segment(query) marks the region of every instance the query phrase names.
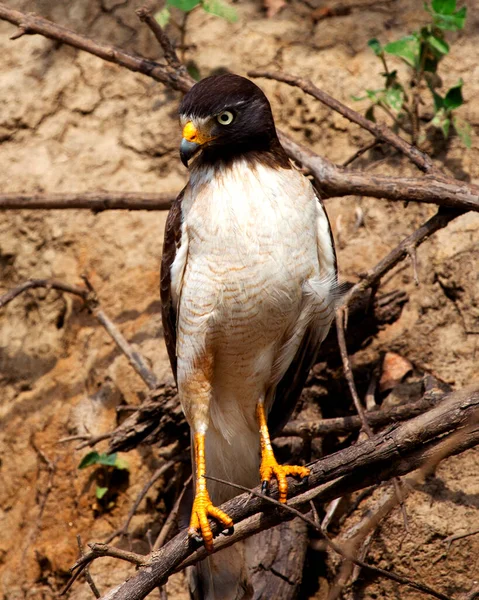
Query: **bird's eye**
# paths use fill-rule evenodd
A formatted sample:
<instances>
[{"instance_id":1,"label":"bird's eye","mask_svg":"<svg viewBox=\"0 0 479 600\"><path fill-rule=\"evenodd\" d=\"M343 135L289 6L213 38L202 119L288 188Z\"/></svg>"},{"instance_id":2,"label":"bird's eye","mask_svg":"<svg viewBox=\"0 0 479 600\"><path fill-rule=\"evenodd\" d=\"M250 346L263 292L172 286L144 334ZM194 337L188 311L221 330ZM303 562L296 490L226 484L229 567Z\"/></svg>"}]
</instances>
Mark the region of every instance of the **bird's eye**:
<instances>
[{"instance_id":1,"label":"bird's eye","mask_svg":"<svg viewBox=\"0 0 479 600\"><path fill-rule=\"evenodd\" d=\"M234 119L234 116L232 112L228 111L224 111L217 116L217 121L222 125L227 125L231 124Z\"/></svg>"}]
</instances>

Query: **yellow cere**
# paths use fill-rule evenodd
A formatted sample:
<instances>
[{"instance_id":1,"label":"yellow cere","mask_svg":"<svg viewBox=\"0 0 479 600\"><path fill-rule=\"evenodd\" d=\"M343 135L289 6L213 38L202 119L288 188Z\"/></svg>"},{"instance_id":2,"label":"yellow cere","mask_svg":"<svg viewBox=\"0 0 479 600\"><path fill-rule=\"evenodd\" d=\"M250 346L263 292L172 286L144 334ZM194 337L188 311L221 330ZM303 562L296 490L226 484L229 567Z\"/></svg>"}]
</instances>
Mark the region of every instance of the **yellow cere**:
<instances>
[{"instance_id":1,"label":"yellow cere","mask_svg":"<svg viewBox=\"0 0 479 600\"><path fill-rule=\"evenodd\" d=\"M185 126L184 125L182 136L183 134L183 138L190 142L198 142L198 133L196 128L193 124L192 121L188 121Z\"/></svg>"}]
</instances>

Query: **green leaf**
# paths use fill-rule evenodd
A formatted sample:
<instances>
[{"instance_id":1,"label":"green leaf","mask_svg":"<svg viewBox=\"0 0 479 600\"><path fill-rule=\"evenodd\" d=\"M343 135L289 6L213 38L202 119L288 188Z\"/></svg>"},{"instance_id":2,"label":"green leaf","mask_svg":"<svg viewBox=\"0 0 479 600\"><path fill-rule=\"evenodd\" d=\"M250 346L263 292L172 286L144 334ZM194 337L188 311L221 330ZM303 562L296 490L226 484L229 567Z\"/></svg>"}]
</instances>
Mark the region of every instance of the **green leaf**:
<instances>
[{"instance_id":1,"label":"green leaf","mask_svg":"<svg viewBox=\"0 0 479 600\"><path fill-rule=\"evenodd\" d=\"M441 129L445 138L448 137L451 121L445 109L440 109L432 120L431 123L432 125Z\"/></svg>"},{"instance_id":2,"label":"green leaf","mask_svg":"<svg viewBox=\"0 0 479 600\"><path fill-rule=\"evenodd\" d=\"M454 13L456 6L456 0L432 0L432 8L436 13L441 14L448 15Z\"/></svg>"},{"instance_id":3,"label":"green leaf","mask_svg":"<svg viewBox=\"0 0 479 600\"><path fill-rule=\"evenodd\" d=\"M351 99L355 101L360 101L364 100L368 98L368 96L359 96L351 95Z\"/></svg>"},{"instance_id":4,"label":"green leaf","mask_svg":"<svg viewBox=\"0 0 479 600\"><path fill-rule=\"evenodd\" d=\"M400 57L408 64L413 67L417 67L419 63L420 51L420 43L417 36L413 34L404 37L394 42L389 43L384 47L384 51L390 54Z\"/></svg>"},{"instance_id":5,"label":"green leaf","mask_svg":"<svg viewBox=\"0 0 479 600\"><path fill-rule=\"evenodd\" d=\"M129 465L127 461L126 460L119 457L117 457L115 461L114 466L116 469L123 470L127 470L129 469Z\"/></svg>"},{"instance_id":6,"label":"green leaf","mask_svg":"<svg viewBox=\"0 0 479 600\"><path fill-rule=\"evenodd\" d=\"M201 77L201 75L199 69L195 63L191 62L190 62L186 65L189 75L196 81L200 81Z\"/></svg>"},{"instance_id":7,"label":"green leaf","mask_svg":"<svg viewBox=\"0 0 479 600\"><path fill-rule=\"evenodd\" d=\"M453 122L454 128L459 137L464 144L467 148L471 148L472 141L471 136L472 129L469 123L457 117L453 117Z\"/></svg>"},{"instance_id":8,"label":"green leaf","mask_svg":"<svg viewBox=\"0 0 479 600\"><path fill-rule=\"evenodd\" d=\"M231 6L221 0L201 0L202 8L207 12L223 18L230 22L234 23L238 20L238 16L236 10Z\"/></svg>"},{"instance_id":9,"label":"green leaf","mask_svg":"<svg viewBox=\"0 0 479 600\"><path fill-rule=\"evenodd\" d=\"M97 499L100 500L103 498L108 491L108 487L103 487L97 486L96 489L95 494Z\"/></svg>"},{"instance_id":10,"label":"green leaf","mask_svg":"<svg viewBox=\"0 0 479 600\"><path fill-rule=\"evenodd\" d=\"M105 453L101 453L98 458L98 459L97 463L106 466L115 466L115 465L117 458L117 453L109 454Z\"/></svg>"},{"instance_id":11,"label":"green leaf","mask_svg":"<svg viewBox=\"0 0 479 600\"><path fill-rule=\"evenodd\" d=\"M427 36L426 40L430 47L440 55L447 55L449 52L449 46L443 39L436 35L430 34L432 35Z\"/></svg>"},{"instance_id":12,"label":"green leaf","mask_svg":"<svg viewBox=\"0 0 479 600\"><path fill-rule=\"evenodd\" d=\"M462 79L457 84L449 89L444 99L444 105L447 109L452 110L457 108L463 104L464 100L463 101L462 90L463 82Z\"/></svg>"},{"instance_id":13,"label":"green leaf","mask_svg":"<svg viewBox=\"0 0 479 600\"><path fill-rule=\"evenodd\" d=\"M172 6L181 10L185 12L189 12L190 11L201 3L201 0L167 0L167 5Z\"/></svg>"},{"instance_id":14,"label":"green leaf","mask_svg":"<svg viewBox=\"0 0 479 600\"><path fill-rule=\"evenodd\" d=\"M371 101L375 103L379 103L383 98L385 90L384 89L374 90L368 90L367 88L366 92L367 96Z\"/></svg>"},{"instance_id":15,"label":"green leaf","mask_svg":"<svg viewBox=\"0 0 479 600\"><path fill-rule=\"evenodd\" d=\"M389 88L386 93L386 101L389 106L394 110L399 113L403 105L404 99L404 92L402 88L398 86L398 87Z\"/></svg>"},{"instance_id":16,"label":"green leaf","mask_svg":"<svg viewBox=\"0 0 479 600\"><path fill-rule=\"evenodd\" d=\"M436 113L442 109L444 108L444 100L438 93L431 89L431 92L433 96L434 106L434 112Z\"/></svg>"},{"instance_id":17,"label":"green leaf","mask_svg":"<svg viewBox=\"0 0 479 600\"><path fill-rule=\"evenodd\" d=\"M467 12L466 6L451 15L433 13L435 26L441 29L446 30L460 30L464 28Z\"/></svg>"},{"instance_id":18,"label":"green leaf","mask_svg":"<svg viewBox=\"0 0 479 600\"><path fill-rule=\"evenodd\" d=\"M166 5L164 8L157 12L154 16L155 19L161 27L166 27L166 26L169 22L171 14L169 9Z\"/></svg>"},{"instance_id":19,"label":"green leaf","mask_svg":"<svg viewBox=\"0 0 479 600\"><path fill-rule=\"evenodd\" d=\"M373 38L368 41L368 45L373 51L376 56L380 56L382 53L382 48L381 44L377 38Z\"/></svg>"},{"instance_id":20,"label":"green leaf","mask_svg":"<svg viewBox=\"0 0 479 600\"><path fill-rule=\"evenodd\" d=\"M98 464L98 460L100 456L98 452L94 451L91 451L84 456L80 462L78 466L78 469L83 469L89 466L96 464Z\"/></svg>"}]
</instances>

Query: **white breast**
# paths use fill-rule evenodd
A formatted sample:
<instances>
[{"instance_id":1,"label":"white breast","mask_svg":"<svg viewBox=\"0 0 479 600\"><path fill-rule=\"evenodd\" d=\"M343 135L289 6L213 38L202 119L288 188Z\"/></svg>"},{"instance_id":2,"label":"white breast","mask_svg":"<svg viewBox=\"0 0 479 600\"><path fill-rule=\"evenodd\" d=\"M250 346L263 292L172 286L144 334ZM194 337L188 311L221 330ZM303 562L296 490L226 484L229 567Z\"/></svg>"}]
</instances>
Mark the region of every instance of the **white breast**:
<instances>
[{"instance_id":1,"label":"white breast","mask_svg":"<svg viewBox=\"0 0 479 600\"><path fill-rule=\"evenodd\" d=\"M172 268L172 283L178 303L178 380L186 377L199 357L207 351L215 355L215 401L210 408L211 420L227 438L232 436L231 423L236 426L239 415L248 428L255 428L254 406L265 390L278 382L291 362L306 328L315 317L331 321L332 309L325 314L334 279L334 256L329 237L327 220L308 180L295 169L277 169L240 160L230 167L193 170L183 201L183 224L181 245ZM318 231L326 238L318 248ZM230 418L232 409L236 415L236 422Z\"/></svg>"}]
</instances>

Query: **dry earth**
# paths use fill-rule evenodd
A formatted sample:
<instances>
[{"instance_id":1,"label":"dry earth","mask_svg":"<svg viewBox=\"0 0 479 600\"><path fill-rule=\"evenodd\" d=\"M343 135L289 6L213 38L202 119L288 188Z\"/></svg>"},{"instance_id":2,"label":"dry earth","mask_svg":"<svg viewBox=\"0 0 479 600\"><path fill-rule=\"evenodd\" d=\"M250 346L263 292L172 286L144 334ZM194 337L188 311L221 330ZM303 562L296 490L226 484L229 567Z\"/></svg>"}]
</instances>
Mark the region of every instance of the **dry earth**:
<instances>
[{"instance_id":1,"label":"dry earth","mask_svg":"<svg viewBox=\"0 0 479 600\"><path fill-rule=\"evenodd\" d=\"M16 299L0 314L0 420L0 596L5 600L52 599L67 579L67 571L77 557L76 534L86 541L103 539L123 522L136 495L159 463L159 448L142 448L125 455L130 467L109 504L95 501L93 471L76 469L85 451L59 439L84 432L101 433L115 426L118 404L138 405L146 389L112 341L77 299L55 292L35 291ZM58 192L104 190L177 192L187 177L177 155L179 136L175 110L181 96L146 78L36 35L10 41L13 27L0 22L0 192ZM169 377L159 314L158 274L165 214L159 212L3 211L0 222L0 286L5 290L30 277L53 277L76 284L85 272L94 284L104 308L126 337L144 353L160 380ZM381 85L378 64L365 44L373 35L387 42L421 24L422 2L405 0L386 2L355 2L352 14L312 23L307 2L291 2L275 18L267 19L259 2L238 2L239 22L234 25L197 11L189 21L187 58L195 61L203 77L222 67L244 75L252 67L277 67L308 77L340 100L353 105L350 95ZM404 288L410 296L400 319L354 356L354 367L371 367L386 349L397 352L456 388L479 379L479 214L466 214L424 244L418 252L419 288L408 263L398 267L384 283L384 289ZM479 450L473 450L445 462L423 487L408 498L409 531L405 531L399 510L384 523L371 544L369 558L378 566L397 569L459 598L479 579L479 535L455 542L449 549L443 541L449 535L477 528L479 521ZM434 208L353 197L326 201L337 240L342 278L355 279L430 215ZM66 2L13 0L9 6L33 11L90 36L156 58L161 56L154 39L133 13L138 4L127 0L89 0ZM371 139L367 134L298 91L280 84L259 81L271 99L278 124L293 136L335 162L342 162ZM479 182L479 64L479 16L470 0L467 31L449 36L455 40L442 68L445 87L464 77L466 103L459 112L475 129L472 149L467 152L457 138L434 145L435 158L458 177ZM145 530L158 531L173 493L162 479L152 489L131 525L133 549L146 552ZM325 598L335 560L311 548L307 581L301 597ZM419 599L419 594L389 582L365 579L345 591L345 597ZM370 172L414 173L405 160L376 151L355 164ZM91 568L101 591L121 581L132 568L105 558ZM168 583L171 600L186 598L181 576ZM66 597L77 600L93 597L82 579ZM363 211L363 226L356 226L357 210Z\"/></svg>"}]
</instances>

